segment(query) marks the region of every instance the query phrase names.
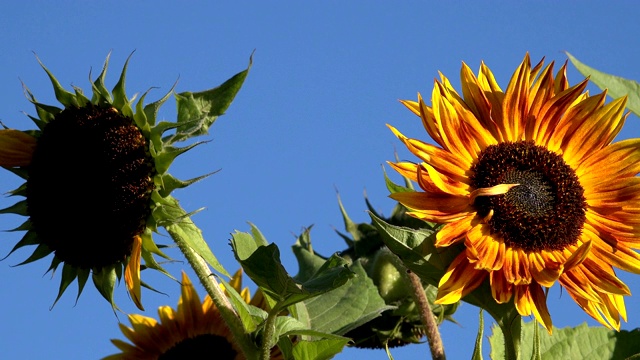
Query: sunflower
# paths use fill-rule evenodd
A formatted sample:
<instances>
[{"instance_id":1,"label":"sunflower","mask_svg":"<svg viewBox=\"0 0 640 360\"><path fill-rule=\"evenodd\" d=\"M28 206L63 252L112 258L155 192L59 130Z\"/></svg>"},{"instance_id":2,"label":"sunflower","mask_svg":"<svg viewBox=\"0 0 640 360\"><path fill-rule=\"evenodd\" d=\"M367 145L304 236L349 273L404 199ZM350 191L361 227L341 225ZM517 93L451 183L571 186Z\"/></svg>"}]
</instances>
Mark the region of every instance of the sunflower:
<instances>
[{"instance_id":1,"label":"sunflower","mask_svg":"<svg viewBox=\"0 0 640 360\"><path fill-rule=\"evenodd\" d=\"M175 188L183 187L194 181L179 181L166 172L175 157L197 144L182 148L173 146L178 136L162 136L165 131L178 128L177 135L184 124L164 122L156 123L157 110L169 97L173 88L162 99L147 105L143 104L146 93L137 101L128 98L125 91L125 78L128 60L113 91L107 90L104 83L109 60L108 56L101 73L92 84L92 98L86 97L80 88L74 87L73 93L64 89L48 69L40 63L50 79L61 107L40 104L25 85L25 93L37 112L37 116L29 116L38 129L26 131L7 129L0 130L0 165L24 179L25 183L9 194L26 198L0 212L19 214L29 218L15 230L27 231L25 235L13 248L9 254L24 246L37 245L32 255L21 264L32 262L54 253L49 271L54 271L63 263L60 289L54 305L70 284L77 279L79 285L78 298L90 274L97 289L114 307L113 294L115 283L124 275L126 286L133 301L141 309L141 258L145 259L145 267L165 272L155 260L154 255L167 258L154 242L151 235L158 227L178 220L177 213L166 210L176 208L176 201L169 195Z\"/></svg>"},{"instance_id":2,"label":"sunflower","mask_svg":"<svg viewBox=\"0 0 640 360\"><path fill-rule=\"evenodd\" d=\"M619 330L621 318L627 321L623 296L630 295L629 289L616 275L614 268L640 274L640 257L634 249L640 248L640 211L637 204L640 199L640 138L612 143L624 124L626 97L605 104L606 92L591 97L585 90L588 79L570 87L566 75L566 63L554 77L553 63L544 67L543 60L532 68L528 53L513 75L505 92L500 88L488 67L482 63L477 78L464 62L461 72L462 95L455 91L445 75L435 82L430 106L426 106L419 94L418 101L401 101L404 105L421 118L424 127L437 146L408 138L391 126L392 131L422 163L400 162L389 164L401 174L418 183L423 191L391 194L392 198L408 207L412 216L428 221L445 224L436 235L435 244L439 248L462 242L465 248L452 262L439 283L437 303L446 304L455 303L488 279L494 300L500 303L513 302L520 315L532 315L551 332L552 322L546 303L546 289L558 282L585 312L607 327Z\"/></svg>"},{"instance_id":3,"label":"sunflower","mask_svg":"<svg viewBox=\"0 0 640 360\"><path fill-rule=\"evenodd\" d=\"M244 359L242 352L236 344L231 333L223 321L218 310L208 294L201 303L192 283L183 271L182 276L181 295L176 312L170 306L163 306L158 309L160 323L152 318L134 314L128 316L133 328L120 324L123 334L130 340L132 344L112 338L111 342L123 352L109 356L103 360L181 359L191 359L215 357L221 359ZM248 287L241 290L242 284L242 269L234 274L229 284L242 296L246 303L266 309L266 303L264 297L259 290L252 299ZM278 347L273 347L271 354L271 359L284 359Z\"/></svg>"}]
</instances>

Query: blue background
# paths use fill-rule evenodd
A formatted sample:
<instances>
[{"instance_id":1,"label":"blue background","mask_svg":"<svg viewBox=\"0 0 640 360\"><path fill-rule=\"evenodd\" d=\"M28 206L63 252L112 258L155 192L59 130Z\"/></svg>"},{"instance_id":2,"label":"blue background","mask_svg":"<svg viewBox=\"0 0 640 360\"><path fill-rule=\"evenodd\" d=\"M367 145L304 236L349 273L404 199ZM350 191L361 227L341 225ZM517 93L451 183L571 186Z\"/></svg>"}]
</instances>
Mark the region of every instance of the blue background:
<instances>
[{"instance_id":1,"label":"blue background","mask_svg":"<svg viewBox=\"0 0 640 360\"><path fill-rule=\"evenodd\" d=\"M217 174L176 194L185 210L206 209L194 217L214 252L229 271L237 269L228 244L232 231L249 231L247 220L257 225L269 240L279 245L286 268L294 275L298 269L289 248L303 228L313 224L312 239L316 251L328 255L346 246L333 230L342 230L336 188L354 221L367 222L363 191L381 212L388 214L393 206L384 184L381 167L397 150L402 159L414 159L384 125L389 122L409 136L428 139L418 119L396 100L416 98L417 91L430 98L434 78L442 71L458 89L461 60L477 71L482 60L492 69L503 89L527 51L535 63L543 56L561 66L566 50L593 67L631 79L640 80L637 13L640 8L635 2L507 2L385 2L381 1L267 2L238 1L229 6L202 1L168 2L143 1L106 3L73 1L42 2L24 1L0 8L0 119L8 126L21 129L33 128L25 113L36 114L20 87L22 80L43 103L55 104L50 84L31 52L35 52L65 87L80 86L89 94L88 72L97 75L108 52L113 51L108 86L113 86L126 57L135 50L130 64L127 86L129 96L157 86L147 99L156 100L179 78L177 91L195 91L213 87L245 68L254 49L254 66L230 110L212 127L208 142L178 159L170 172L184 179L221 169ZM0 263L1 308L4 314L0 326L0 357L8 359L96 359L118 351L108 340L122 337L117 320L127 323L126 314L115 315L90 282L75 306L76 285L72 285L53 310L49 310L58 292L59 274L43 276L51 259L13 268L33 251L24 248ZM455 317L459 324L446 323L441 327L446 351L450 359L470 358L477 329L477 308L463 303ZM551 290L548 301L554 325L562 327L594 322L556 286ZM168 278L144 271L143 279L168 295L142 291L146 315L156 317L156 307L167 304L176 307L180 286ZM426 343L391 351L396 359L429 358ZM640 322L640 297L627 298L629 321L623 328L635 328ZM387 359L384 351L347 350L336 358ZM125 313L136 312L122 283L116 290L116 301ZM7 254L23 234L1 233L0 254ZM7 171L0 175L0 192L16 188L21 181ZM176 248L167 252L180 262L166 266L173 275L188 267ZM631 116L620 138L638 137L638 118ZM24 218L1 216L0 229L12 229ZM160 118L175 120L175 105L171 101L161 110ZM635 294L640 288L639 278L619 272ZM74 231L74 212L92 209L64 209L69 212L67 230ZM568 74L572 85L582 78L571 65ZM14 198L0 198L0 208L13 204ZM155 236L157 242L171 244L168 236ZM488 336L491 319L486 318Z\"/></svg>"}]
</instances>

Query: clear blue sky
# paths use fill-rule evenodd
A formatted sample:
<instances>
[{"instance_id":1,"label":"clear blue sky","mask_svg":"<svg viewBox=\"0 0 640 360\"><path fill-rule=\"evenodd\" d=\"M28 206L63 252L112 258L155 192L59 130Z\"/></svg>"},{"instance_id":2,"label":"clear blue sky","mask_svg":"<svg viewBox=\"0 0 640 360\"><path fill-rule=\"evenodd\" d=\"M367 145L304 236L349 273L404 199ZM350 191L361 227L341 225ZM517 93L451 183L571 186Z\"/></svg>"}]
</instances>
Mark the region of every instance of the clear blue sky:
<instances>
[{"instance_id":1,"label":"clear blue sky","mask_svg":"<svg viewBox=\"0 0 640 360\"><path fill-rule=\"evenodd\" d=\"M388 214L393 206L383 182L381 167L398 150L402 158L413 159L384 125L389 122L411 137L427 138L418 120L396 100L414 99L419 91L429 98L437 71L443 71L457 87L462 60L475 70L484 59L503 87L528 50L534 62L545 56L561 65L567 50L592 67L640 81L638 4L632 0L607 5L603 2L417 2L334 1L316 2L237 2L233 5L216 5L202 0L170 5L154 1L119 2L23 1L3 6L0 15L0 119L10 127L25 129L32 127L22 112L35 113L23 95L21 79L43 103L54 103L53 91L31 52L35 52L66 87L77 85L89 92L88 72L98 73L108 52L112 51L110 88L126 57L134 50L127 85L129 95L159 86L147 99L156 100L179 78L178 91L201 90L215 86L245 67L254 49L254 65L243 88L225 116L212 127L209 142L177 160L172 173L184 179L221 169L219 173L196 185L175 194L187 210L207 207L194 218L214 252L231 272L237 267L227 242L233 230L247 231L249 220L282 249L284 265L295 275L297 267L289 248L304 227L313 224L312 239L315 249L328 255L345 247L333 228L343 229L336 199L336 188L354 221L367 221L363 190L378 209ZM51 259L12 269L32 252L23 249L0 263L1 307L5 315L0 323L0 355L8 359L94 359L117 352L108 339L123 338L112 310L89 282L76 307L73 284L53 310L49 310L58 290L60 274L43 276ZM477 308L464 304L455 316L459 324L446 323L441 328L449 359L469 359L477 328ZM174 281L145 271L142 278L169 296L142 290L146 314L155 317L158 305L177 305L179 286ZM555 287L548 298L555 326L574 326L591 319ZM636 296L628 298L629 329L640 325L640 278L620 273ZM393 351L396 359L429 358L425 343ZM336 358L387 359L384 351L346 351ZM116 290L116 301L125 312L136 312L122 284ZM0 252L3 257L22 236L17 233L2 233ZM0 192L11 190L21 182L7 171L0 174ZM640 129L637 117L630 117L621 138L638 136ZM0 216L0 230L18 226L21 218ZM180 262L167 267L176 277L187 264ZM160 115L168 120L176 118L172 103ZM581 76L570 66L568 79L575 84ZM2 197L0 207L11 205L15 200ZM70 212L67 227L73 232L74 216ZM179 260L183 259L175 249L168 252ZM156 237L158 242L170 243L169 237Z\"/></svg>"}]
</instances>

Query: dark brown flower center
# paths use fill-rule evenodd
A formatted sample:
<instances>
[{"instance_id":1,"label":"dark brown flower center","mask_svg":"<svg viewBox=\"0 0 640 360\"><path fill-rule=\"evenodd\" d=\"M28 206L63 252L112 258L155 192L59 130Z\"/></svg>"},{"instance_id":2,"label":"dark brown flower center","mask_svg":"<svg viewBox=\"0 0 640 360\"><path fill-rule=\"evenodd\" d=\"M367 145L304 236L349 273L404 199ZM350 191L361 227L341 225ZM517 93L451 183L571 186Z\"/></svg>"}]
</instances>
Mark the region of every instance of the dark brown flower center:
<instances>
[{"instance_id":1,"label":"dark brown flower center","mask_svg":"<svg viewBox=\"0 0 640 360\"><path fill-rule=\"evenodd\" d=\"M211 334L203 334L195 337L184 339L163 354L159 356L158 360L168 360L199 359L209 359L232 360L236 358L237 354L232 345L225 337Z\"/></svg>"},{"instance_id":2,"label":"dark brown flower center","mask_svg":"<svg viewBox=\"0 0 640 360\"><path fill-rule=\"evenodd\" d=\"M149 153L146 140L130 118L123 116L115 109L89 105L82 108L71 108L63 110L44 127L28 170L27 189L27 204L31 223L41 242L53 250L58 258L71 265L82 268L99 268L122 261L131 253L133 237L143 232L150 212L150 197L154 187L152 178L155 170L153 159Z\"/></svg>"},{"instance_id":3,"label":"dark brown flower center","mask_svg":"<svg viewBox=\"0 0 640 360\"><path fill-rule=\"evenodd\" d=\"M503 195L477 197L474 203L480 216L486 217L493 211L489 224L493 233L504 239L506 245L527 251L558 250L575 243L580 235L585 218L586 206L583 189L574 170L564 162L562 157L531 141L521 141L513 143L509 142L490 146L481 152L478 162L471 168L472 172L471 181L474 188L486 188L501 184L520 184Z\"/></svg>"}]
</instances>

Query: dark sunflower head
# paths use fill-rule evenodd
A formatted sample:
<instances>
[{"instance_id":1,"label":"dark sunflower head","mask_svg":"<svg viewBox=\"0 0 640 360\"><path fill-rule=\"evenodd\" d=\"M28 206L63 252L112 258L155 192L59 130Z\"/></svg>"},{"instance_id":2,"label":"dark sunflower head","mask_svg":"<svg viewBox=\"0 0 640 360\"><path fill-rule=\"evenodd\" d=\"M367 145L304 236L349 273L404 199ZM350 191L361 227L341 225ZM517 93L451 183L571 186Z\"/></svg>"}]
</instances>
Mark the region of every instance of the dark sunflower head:
<instances>
[{"instance_id":1,"label":"dark sunflower head","mask_svg":"<svg viewBox=\"0 0 640 360\"><path fill-rule=\"evenodd\" d=\"M86 269L100 268L126 260L131 254L134 237L143 234L151 211L151 194L154 190L153 177L155 173L154 159L149 152L147 141L132 119L124 116L113 107L88 104L83 108L69 107L57 114L52 121L46 124L38 140L32 161L28 168L27 189L27 209L33 228L42 242L55 252L56 256L67 264ZM57 211L63 207L70 211Z\"/></svg>"},{"instance_id":2,"label":"dark sunflower head","mask_svg":"<svg viewBox=\"0 0 640 360\"><path fill-rule=\"evenodd\" d=\"M63 264L61 285L57 301L70 283L78 279L81 292L90 274L96 287L113 306L114 287L124 272L126 284L132 299L140 309L141 259L145 262L144 267L159 270L168 275L155 259L154 255L168 258L153 241L151 234L161 226L168 228L186 226L191 230L193 224L185 220L189 216L171 195L173 189L185 187L205 177L182 181L171 176L167 171L176 157L201 143L197 142L185 147L176 147L176 143L207 133L208 128L230 103L246 76L246 70L228 81L233 84L197 93L173 93L173 88L160 100L144 105L145 93L137 100L127 97L125 89L126 62L116 86L109 92L104 82L108 65L108 57L101 73L91 84L93 94L90 99L76 86L73 93L64 89L48 69L41 64L50 79L61 107L39 103L31 92L25 87L29 101L35 105L37 116L29 116L39 129L25 132L10 129L0 130L0 165L25 179L26 183L10 193L26 197L22 201L0 212L20 214L29 219L16 230L26 230L26 234L11 252L26 245L37 245L36 250L23 264L54 254L49 270L53 271ZM156 122L158 110L172 93L178 101L178 118L176 122ZM211 253L209 259L215 259Z\"/></svg>"}]
</instances>

